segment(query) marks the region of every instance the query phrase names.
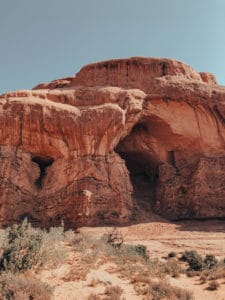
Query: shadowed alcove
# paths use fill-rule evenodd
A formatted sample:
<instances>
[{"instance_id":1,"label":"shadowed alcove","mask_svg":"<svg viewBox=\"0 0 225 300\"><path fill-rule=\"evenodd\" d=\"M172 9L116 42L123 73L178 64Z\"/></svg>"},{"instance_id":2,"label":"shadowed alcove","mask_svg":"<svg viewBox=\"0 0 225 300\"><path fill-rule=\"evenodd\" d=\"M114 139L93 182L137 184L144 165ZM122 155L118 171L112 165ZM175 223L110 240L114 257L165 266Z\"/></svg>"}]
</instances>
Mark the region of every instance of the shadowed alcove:
<instances>
[{"instance_id":1,"label":"shadowed alcove","mask_svg":"<svg viewBox=\"0 0 225 300\"><path fill-rule=\"evenodd\" d=\"M39 189L41 189L43 185L43 180L46 174L46 170L49 166L53 164L54 161L53 158L49 157L33 156L32 159L33 162L37 164L40 170L39 177L36 179L35 184Z\"/></svg>"},{"instance_id":2,"label":"shadowed alcove","mask_svg":"<svg viewBox=\"0 0 225 300\"><path fill-rule=\"evenodd\" d=\"M149 129L146 123L140 123L135 125L130 134L121 141L118 145L115 150L125 162L127 168L129 172L130 178L133 188L133 197L134 203L138 205L140 209L141 208L149 210L152 210L156 200L156 188L159 175L159 160L151 146L150 141L148 147L145 140L149 139Z\"/></svg>"}]
</instances>

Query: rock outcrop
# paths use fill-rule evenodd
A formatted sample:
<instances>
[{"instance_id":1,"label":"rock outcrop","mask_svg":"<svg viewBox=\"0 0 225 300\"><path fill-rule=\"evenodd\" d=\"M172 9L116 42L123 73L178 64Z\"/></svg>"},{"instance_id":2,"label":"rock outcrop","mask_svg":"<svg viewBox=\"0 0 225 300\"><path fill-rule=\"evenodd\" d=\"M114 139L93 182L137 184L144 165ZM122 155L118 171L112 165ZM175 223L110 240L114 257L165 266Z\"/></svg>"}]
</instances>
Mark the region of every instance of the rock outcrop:
<instances>
[{"instance_id":1,"label":"rock outcrop","mask_svg":"<svg viewBox=\"0 0 225 300\"><path fill-rule=\"evenodd\" d=\"M217 85L215 77L208 73L198 73L187 65L174 60L150 58L131 58L108 61L92 64L82 68L76 76L57 80L47 84L41 84L30 90L11 92L0 96L0 224L5 225L18 221L26 216L33 222L43 226L58 225L63 220L67 227L76 227L82 225L121 224L128 222L134 214L133 203L142 197L158 213L170 219L189 218L204 218L225 217L225 87Z\"/></svg>"}]
</instances>

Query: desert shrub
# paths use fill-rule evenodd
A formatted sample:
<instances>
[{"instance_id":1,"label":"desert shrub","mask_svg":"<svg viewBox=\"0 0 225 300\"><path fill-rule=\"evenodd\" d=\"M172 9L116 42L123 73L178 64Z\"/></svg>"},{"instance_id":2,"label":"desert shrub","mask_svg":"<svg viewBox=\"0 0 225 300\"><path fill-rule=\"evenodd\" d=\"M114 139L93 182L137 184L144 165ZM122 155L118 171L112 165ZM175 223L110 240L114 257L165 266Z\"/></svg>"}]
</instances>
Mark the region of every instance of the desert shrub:
<instances>
[{"instance_id":1,"label":"desert shrub","mask_svg":"<svg viewBox=\"0 0 225 300\"><path fill-rule=\"evenodd\" d=\"M80 266L77 266L70 269L69 273L66 274L63 278L64 281L66 282L75 281L86 280L86 277L88 273L89 273L92 266L80 264Z\"/></svg>"},{"instance_id":2,"label":"desert shrub","mask_svg":"<svg viewBox=\"0 0 225 300\"><path fill-rule=\"evenodd\" d=\"M147 247L144 245L137 244L139 245L135 245L133 246L134 252L135 253L140 256L144 258L146 260L150 259L149 258L149 256L147 252Z\"/></svg>"},{"instance_id":3,"label":"desert shrub","mask_svg":"<svg viewBox=\"0 0 225 300\"><path fill-rule=\"evenodd\" d=\"M168 258L172 258L177 256L177 253L173 251L172 251L168 253Z\"/></svg>"},{"instance_id":4,"label":"desert shrub","mask_svg":"<svg viewBox=\"0 0 225 300\"><path fill-rule=\"evenodd\" d=\"M206 255L204 261L204 268L211 269L217 267L218 263L218 260L216 259L214 255Z\"/></svg>"},{"instance_id":5,"label":"desert shrub","mask_svg":"<svg viewBox=\"0 0 225 300\"><path fill-rule=\"evenodd\" d=\"M69 229L69 230L64 231L64 241L68 243L69 245L73 245L73 244L75 237L76 234L75 233L73 230Z\"/></svg>"},{"instance_id":6,"label":"desert shrub","mask_svg":"<svg viewBox=\"0 0 225 300\"><path fill-rule=\"evenodd\" d=\"M5 271L9 270L23 272L35 266L40 268L46 265L49 267L55 267L59 264L65 261L67 257L67 253L61 245L62 242L72 243L73 237L73 231L65 231L63 225L59 227L52 227L47 231L33 228L26 218L22 223L18 225L16 224L6 230L7 232L7 237L0 259L0 270Z\"/></svg>"},{"instance_id":7,"label":"desert shrub","mask_svg":"<svg viewBox=\"0 0 225 300\"><path fill-rule=\"evenodd\" d=\"M74 235L74 238L72 242L73 250L77 252L83 252L88 248L90 248L93 243L92 239L91 239L87 236L82 235L84 234L79 233Z\"/></svg>"},{"instance_id":8,"label":"desert shrub","mask_svg":"<svg viewBox=\"0 0 225 300\"><path fill-rule=\"evenodd\" d=\"M65 237L65 233L64 228L63 226L58 226L60 227L50 227L50 229L49 230L44 232L43 240L44 239L46 238L49 242L49 243L53 243L53 244L57 242L63 241Z\"/></svg>"},{"instance_id":9,"label":"desert shrub","mask_svg":"<svg viewBox=\"0 0 225 300\"><path fill-rule=\"evenodd\" d=\"M181 267L177 261L175 260L170 260L168 261L162 266L163 272L172 276L173 277L179 277L179 276L182 271Z\"/></svg>"},{"instance_id":10,"label":"desert shrub","mask_svg":"<svg viewBox=\"0 0 225 300\"><path fill-rule=\"evenodd\" d=\"M135 245L129 245L125 244L120 248L123 253L128 256L132 255L141 257L142 258L145 260L148 260L149 258L149 256L147 252L147 248L146 246L141 244Z\"/></svg>"},{"instance_id":11,"label":"desert shrub","mask_svg":"<svg viewBox=\"0 0 225 300\"><path fill-rule=\"evenodd\" d=\"M8 228L7 233L7 242L0 259L0 270L9 271L7 270L14 271L24 271L31 268L39 262L40 258L40 251L42 243L42 232L38 230L35 230L27 220L26 218L22 223L18 225L16 224Z\"/></svg>"},{"instance_id":12,"label":"desert shrub","mask_svg":"<svg viewBox=\"0 0 225 300\"><path fill-rule=\"evenodd\" d=\"M147 252L147 248L146 246L141 244L133 245L126 244L124 243L124 239L120 231L117 230L117 228L113 228L113 229L110 233L106 234L104 234L100 241L102 241L106 246L101 247L107 256L114 256L126 259L127 260L136 260L138 256L139 257L143 258L144 260L148 260L149 256Z\"/></svg>"},{"instance_id":13,"label":"desert shrub","mask_svg":"<svg viewBox=\"0 0 225 300\"><path fill-rule=\"evenodd\" d=\"M22 274L3 273L0 277L0 289L1 293L0 298L2 300L29 300L33 299L38 300L50 300L51 298L52 293L52 289L48 286L35 278L29 274L29 276Z\"/></svg>"},{"instance_id":14,"label":"desert shrub","mask_svg":"<svg viewBox=\"0 0 225 300\"><path fill-rule=\"evenodd\" d=\"M209 284L208 288L206 289L213 291L218 289L220 285L218 281L214 280L212 280Z\"/></svg>"},{"instance_id":15,"label":"desert shrub","mask_svg":"<svg viewBox=\"0 0 225 300\"><path fill-rule=\"evenodd\" d=\"M108 244L113 247L118 249L119 248L121 247L124 241L124 239L121 232L115 227L111 230L111 231L103 236L104 241L105 239L106 244Z\"/></svg>"},{"instance_id":16,"label":"desert shrub","mask_svg":"<svg viewBox=\"0 0 225 300\"><path fill-rule=\"evenodd\" d=\"M64 231L64 227L62 226L58 226L60 227L51 227L48 231L44 231L43 234L43 238L42 245L40 250L41 254L41 266L55 267L65 261L67 257L67 253L63 247L62 248L61 244L65 239L66 232Z\"/></svg>"},{"instance_id":17,"label":"desert shrub","mask_svg":"<svg viewBox=\"0 0 225 300\"><path fill-rule=\"evenodd\" d=\"M145 295L146 299L157 300L163 299L174 300L190 300L194 299L192 293L183 289L172 286L166 281L164 280L161 280L157 281L151 282L147 281L142 283L137 283L133 286L138 295Z\"/></svg>"},{"instance_id":18,"label":"desert shrub","mask_svg":"<svg viewBox=\"0 0 225 300\"><path fill-rule=\"evenodd\" d=\"M104 294L107 296L102 299L105 300L120 300L121 298L121 296L123 292L122 288L118 286L115 286L111 285L113 286L108 285L105 289Z\"/></svg>"},{"instance_id":19,"label":"desert shrub","mask_svg":"<svg viewBox=\"0 0 225 300\"><path fill-rule=\"evenodd\" d=\"M204 265L204 263L202 257L194 250L190 250L192 251L185 251L182 256L181 259L181 260L186 261L189 265L189 270L200 271L203 269Z\"/></svg>"},{"instance_id":20,"label":"desert shrub","mask_svg":"<svg viewBox=\"0 0 225 300\"><path fill-rule=\"evenodd\" d=\"M6 230L0 229L0 250L4 248L7 242L7 234Z\"/></svg>"},{"instance_id":21,"label":"desert shrub","mask_svg":"<svg viewBox=\"0 0 225 300\"><path fill-rule=\"evenodd\" d=\"M152 294L152 300L168 299L175 300L192 300L193 298L193 296L191 292L187 291L186 290L171 286L170 284L165 281L161 281L157 282L152 282L149 287L149 292L151 296Z\"/></svg>"}]
</instances>

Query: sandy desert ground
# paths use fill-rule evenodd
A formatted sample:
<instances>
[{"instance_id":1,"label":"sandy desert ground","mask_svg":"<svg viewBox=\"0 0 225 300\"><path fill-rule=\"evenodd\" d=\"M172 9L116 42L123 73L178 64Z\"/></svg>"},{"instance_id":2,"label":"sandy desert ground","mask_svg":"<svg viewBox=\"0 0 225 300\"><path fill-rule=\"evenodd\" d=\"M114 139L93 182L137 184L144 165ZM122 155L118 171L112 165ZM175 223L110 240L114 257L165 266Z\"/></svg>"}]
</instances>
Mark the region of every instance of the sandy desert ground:
<instances>
[{"instance_id":1,"label":"sandy desert ground","mask_svg":"<svg viewBox=\"0 0 225 300\"><path fill-rule=\"evenodd\" d=\"M203 255L208 254L212 254L221 259L225 257L225 220L189 221L169 222L157 216L152 216L152 220L141 224L136 224L119 228L124 238L124 242L131 244L141 244L146 245L151 258L157 258L163 261L169 252L173 251L179 254L186 250L194 250ZM106 284L117 285L123 289L123 299L133 300L134 299L148 299L136 294L132 284L125 278L121 278L120 274L115 272L113 263L108 262L102 264L96 269L91 270L88 274L86 280L76 281L65 281L65 276L73 266L76 257L72 256L67 262L58 268L50 271L48 270L42 271L40 275L42 280L55 287L54 295L54 299L59 300L73 300L88 299L88 295L92 293L102 295ZM172 286L180 287L193 292L194 299L199 300L221 300L225 299L225 280L220 280L220 286L218 290L214 291L207 290L207 283L201 284L199 277L188 277L183 273L177 278L173 278L169 275L167 279ZM80 233L93 238L98 238L112 229L109 227L97 227L93 228L87 227L79 228Z\"/></svg>"}]
</instances>

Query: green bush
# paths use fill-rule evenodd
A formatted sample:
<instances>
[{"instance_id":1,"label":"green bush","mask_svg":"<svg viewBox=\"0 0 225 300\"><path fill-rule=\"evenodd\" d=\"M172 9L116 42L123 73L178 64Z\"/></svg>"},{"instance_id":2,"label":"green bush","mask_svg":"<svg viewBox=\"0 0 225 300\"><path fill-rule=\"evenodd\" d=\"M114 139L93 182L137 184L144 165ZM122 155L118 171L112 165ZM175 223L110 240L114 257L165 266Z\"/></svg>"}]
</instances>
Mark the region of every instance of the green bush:
<instances>
[{"instance_id":1,"label":"green bush","mask_svg":"<svg viewBox=\"0 0 225 300\"><path fill-rule=\"evenodd\" d=\"M181 260L186 261L189 265L189 270L200 271L202 270L204 266L204 262L201 256L194 250L188 251L186 250L183 254L181 258Z\"/></svg>"},{"instance_id":2,"label":"green bush","mask_svg":"<svg viewBox=\"0 0 225 300\"><path fill-rule=\"evenodd\" d=\"M40 251L42 243L42 232L34 229L26 219L19 225L16 224L9 228L8 227L7 242L4 248L2 255L0 259L0 270L5 271L9 270L14 272L17 271L24 271L31 268L39 262L40 256Z\"/></svg>"},{"instance_id":3,"label":"green bush","mask_svg":"<svg viewBox=\"0 0 225 300\"><path fill-rule=\"evenodd\" d=\"M214 268L218 265L218 261L215 257L214 255L206 255L204 261L205 268L210 269Z\"/></svg>"},{"instance_id":4,"label":"green bush","mask_svg":"<svg viewBox=\"0 0 225 300\"><path fill-rule=\"evenodd\" d=\"M106 244L108 244L113 247L117 249L119 249L122 245L124 241L124 239L121 232L115 227L107 234L104 234L103 236L103 240L104 240Z\"/></svg>"},{"instance_id":5,"label":"green bush","mask_svg":"<svg viewBox=\"0 0 225 300\"><path fill-rule=\"evenodd\" d=\"M127 251L128 253L132 253L132 254L140 256L146 260L150 259L149 258L148 251L147 253L147 248L146 246L141 244L135 245L128 245L124 244L124 248L125 252Z\"/></svg>"}]
</instances>

